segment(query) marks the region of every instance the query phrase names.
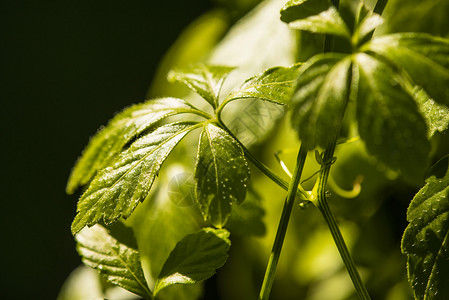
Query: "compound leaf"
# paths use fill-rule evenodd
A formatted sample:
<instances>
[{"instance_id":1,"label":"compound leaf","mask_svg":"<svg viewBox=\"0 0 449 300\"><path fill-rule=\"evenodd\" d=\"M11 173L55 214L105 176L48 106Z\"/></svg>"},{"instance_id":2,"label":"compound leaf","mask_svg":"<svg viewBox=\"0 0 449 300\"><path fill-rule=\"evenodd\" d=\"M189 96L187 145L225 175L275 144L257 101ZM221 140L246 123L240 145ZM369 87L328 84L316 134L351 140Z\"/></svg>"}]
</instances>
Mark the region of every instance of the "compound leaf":
<instances>
[{"instance_id":1,"label":"compound leaf","mask_svg":"<svg viewBox=\"0 0 449 300\"><path fill-rule=\"evenodd\" d=\"M75 234L85 226L91 226L103 219L106 224L110 224L122 216L126 218L131 214L139 202L145 199L163 162L177 144L187 133L202 125L194 122L180 122L166 125L159 127L154 131L138 139L125 151L118 156L110 166L100 171L94 179L87 190L80 198L77 209L78 213L72 224L72 233Z\"/></svg>"},{"instance_id":2,"label":"compound leaf","mask_svg":"<svg viewBox=\"0 0 449 300\"><path fill-rule=\"evenodd\" d=\"M400 68L405 70L413 80L415 84L423 88L428 95L436 101L449 106L449 40L435 37L422 33L398 33L377 38L371 41L363 50L373 52L386 58Z\"/></svg>"},{"instance_id":3,"label":"compound leaf","mask_svg":"<svg viewBox=\"0 0 449 300\"><path fill-rule=\"evenodd\" d=\"M274 67L266 70L262 73L247 79L242 85L242 86L234 90L226 97L226 101L228 101L245 98L255 98L283 105L287 105L290 100L295 80L298 74L300 64L296 64L290 67Z\"/></svg>"},{"instance_id":4,"label":"compound leaf","mask_svg":"<svg viewBox=\"0 0 449 300\"><path fill-rule=\"evenodd\" d=\"M364 140L368 150L392 169L399 169L407 176L414 179L421 179L427 166L430 147L427 138L427 127L425 121L421 115L413 98L403 87L403 78L397 74L386 64L364 53L356 54L355 71L358 75L357 116L360 137Z\"/></svg>"},{"instance_id":5,"label":"compound leaf","mask_svg":"<svg viewBox=\"0 0 449 300\"><path fill-rule=\"evenodd\" d=\"M446 173L443 177L435 176L428 177L426 185L416 194L409 207L407 213L407 219L410 223L404 233L402 241L402 252L407 255L408 275L411 286L415 295L415 299L449 299L449 200L449 183L448 160L442 160L445 164Z\"/></svg>"},{"instance_id":6,"label":"compound leaf","mask_svg":"<svg viewBox=\"0 0 449 300\"><path fill-rule=\"evenodd\" d=\"M244 201L250 174L247 162L240 146L226 131L210 123L203 128L200 138L195 174L195 185L196 197L203 215L205 219L209 219L214 226L221 228L226 222L231 212L231 207L233 202L239 204Z\"/></svg>"},{"instance_id":7,"label":"compound leaf","mask_svg":"<svg viewBox=\"0 0 449 300\"><path fill-rule=\"evenodd\" d=\"M287 23L300 19L304 19L311 16L317 15L322 12L328 9L331 5L329 0L289 0L284 6L281 10L281 20Z\"/></svg>"},{"instance_id":8,"label":"compound leaf","mask_svg":"<svg viewBox=\"0 0 449 300\"><path fill-rule=\"evenodd\" d=\"M449 124L449 107L443 105L434 101L433 99L428 96L422 88L415 88L414 97L417 102L421 112L425 119L428 127L428 138L432 137L436 131L443 132L448 128Z\"/></svg>"},{"instance_id":9,"label":"compound leaf","mask_svg":"<svg viewBox=\"0 0 449 300\"><path fill-rule=\"evenodd\" d=\"M164 264L156 282L154 290L155 295L162 289L174 284L191 284L199 282L208 278L215 274L216 270L225 264L228 256L227 253L231 243L229 239L229 232L224 229L219 229L205 228L198 232L188 235L179 242L177 244Z\"/></svg>"},{"instance_id":10,"label":"compound leaf","mask_svg":"<svg viewBox=\"0 0 449 300\"><path fill-rule=\"evenodd\" d=\"M350 81L351 59L344 59L345 55L333 54L323 54L315 57L310 60L300 68L300 74L298 78L296 90L292 98L292 125L298 131L300 140L310 149L320 146L326 147L329 140L339 125L346 105L346 101L349 92L348 85Z\"/></svg>"},{"instance_id":11,"label":"compound leaf","mask_svg":"<svg viewBox=\"0 0 449 300\"><path fill-rule=\"evenodd\" d=\"M347 26L344 21L341 17L337 9L333 5L326 10L316 15L311 16L304 19L300 19L289 23L290 28L299 30L308 31L315 33L326 34L331 34L339 36L351 41L351 34Z\"/></svg>"},{"instance_id":12,"label":"compound leaf","mask_svg":"<svg viewBox=\"0 0 449 300\"><path fill-rule=\"evenodd\" d=\"M83 186L89 183L98 171L103 168L133 139L162 119L180 113L198 113L198 110L193 107L182 99L172 98L162 98L150 100L144 103L132 106L127 108L117 115L102 129L92 138L75 165L70 176L66 189L69 194L73 193L79 186Z\"/></svg>"},{"instance_id":13,"label":"compound leaf","mask_svg":"<svg viewBox=\"0 0 449 300\"><path fill-rule=\"evenodd\" d=\"M169 80L173 82L176 81L184 84L202 97L215 108L217 108L219 104L219 94L224 81L229 73L234 69L233 67L221 66L211 66L198 63L185 68L173 70L168 75Z\"/></svg>"},{"instance_id":14,"label":"compound leaf","mask_svg":"<svg viewBox=\"0 0 449 300\"><path fill-rule=\"evenodd\" d=\"M91 228L86 228L75 236L77 243L77 250L81 256L84 264L98 270L108 281L143 297L147 299L152 299L152 294L147 285L140 262L140 258L135 239L131 228L127 227L121 223L117 223L107 229L99 224Z\"/></svg>"}]
</instances>

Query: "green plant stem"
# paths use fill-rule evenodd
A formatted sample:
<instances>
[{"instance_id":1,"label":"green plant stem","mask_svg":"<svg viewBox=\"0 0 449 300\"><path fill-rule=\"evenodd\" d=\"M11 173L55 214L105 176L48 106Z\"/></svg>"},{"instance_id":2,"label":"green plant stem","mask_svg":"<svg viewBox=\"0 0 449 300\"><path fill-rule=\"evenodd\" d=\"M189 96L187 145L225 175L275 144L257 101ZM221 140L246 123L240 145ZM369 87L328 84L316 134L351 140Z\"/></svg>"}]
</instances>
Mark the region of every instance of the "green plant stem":
<instances>
[{"instance_id":1,"label":"green plant stem","mask_svg":"<svg viewBox=\"0 0 449 300\"><path fill-rule=\"evenodd\" d=\"M284 205L280 221L273 246L260 292L259 297L260 300L265 300L269 298L272 286L274 281L276 268L278 263L283 244L292 210L295 198L296 198L296 191L298 188L300 179L306 158L307 154L307 150L305 146L301 145L297 158L295 169L289 185L288 192Z\"/></svg>"},{"instance_id":2,"label":"green plant stem","mask_svg":"<svg viewBox=\"0 0 449 300\"><path fill-rule=\"evenodd\" d=\"M330 231L344 264L360 298L364 300L371 299L363 283L352 258L346 245L337 223L336 220L329 207L326 196L326 186L331 166L330 164L323 168L319 175L318 180L317 200L315 203L322 215L328 225ZM332 158L335 150L336 138L331 141L330 145L326 148L324 156L325 161Z\"/></svg>"},{"instance_id":3,"label":"green plant stem","mask_svg":"<svg viewBox=\"0 0 449 300\"><path fill-rule=\"evenodd\" d=\"M373 13L376 13L380 15L382 14L384 9L387 4L388 0L378 0L373 11L375 12Z\"/></svg>"}]
</instances>

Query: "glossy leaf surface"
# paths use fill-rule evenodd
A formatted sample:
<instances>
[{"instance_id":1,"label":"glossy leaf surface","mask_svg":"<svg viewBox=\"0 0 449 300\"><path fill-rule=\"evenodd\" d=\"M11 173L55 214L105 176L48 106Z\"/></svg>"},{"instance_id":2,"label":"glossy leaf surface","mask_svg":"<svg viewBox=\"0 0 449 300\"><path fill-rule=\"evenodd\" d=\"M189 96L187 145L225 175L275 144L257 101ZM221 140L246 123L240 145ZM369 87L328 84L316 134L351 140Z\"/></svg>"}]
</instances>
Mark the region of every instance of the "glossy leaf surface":
<instances>
[{"instance_id":1,"label":"glossy leaf surface","mask_svg":"<svg viewBox=\"0 0 449 300\"><path fill-rule=\"evenodd\" d=\"M224 229L219 229L205 228L198 232L188 235L178 243L170 254L162 269L154 288L154 295L164 288L174 284L190 284L199 282L208 278L215 274L216 270L222 266L226 261L228 256L227 253L231 243L229 239L229 232Z\"/></svg>"},{"instance_id":2,"label":"glossy leaf surface","mask_svg":"<svg viewBox=\"0 0 449 300\"><path fill-rule=\"evenodd\" d=\"M448 283L449 273L449 185L448 159L442 161L445 165L446 174L441 177L434 175L427 179L426 185L416 194L409 207L407 213L407 219L410 223L404 233L402 243L402 252L407 255L408 271L408 276L416 299L449 299L449 287Z\"/></svg>"},{"instance_id":3,"label":"glossy leaf surface","mask_svg":"<svg viewBox=\"0 0 449 300\"><path fill-rule=\"evenodd\" d=\"M103 219L106 224L114 222L120 217L128 217L132 212L140 201L145 199L163 162L181 139L190 131L200 126L196 123L189 123L176 123L162 126L157 128L156 130L134 142L128 149L120 154L110 166L102 170L94 179L87 190L79 200L77 209L78 213L75 218L72 224L72 233L74 234L81 230L84 226L91 226Z\"/></svg>"},{"instance_id":4,"label":"glossy leaf surface","mask_svg":"<svg viewBox=\"0 0 449 300\"><path fill-rule=\"evenodd\" d=\"M317 15L322 12L327 10L331 5L329 0L289 0L284 6L281 10L281 20L287 23L300 19L304 19L311 16Z\"/></svg>"},{"instance_id":5,"label":"glossy leaf surface","mask_svg":"<svg viewBox=\"0 0 449 300\"><path fill-rule=\"evenodd\" d=\"M449 40L435 37L426 34L414 33L403 33L389 35L377 38L371 41L363 50L368 51L372 51L384 57L396 65L400 68L405 70L412 79L415 84L423 88L429 96L438 102L449 105Z\"/></svg>"},{"instance_id":6,"label":"glossy leaf surface","mask_svg":"<svg viewBox=\"0 0 449 300\"><path fill-rule=\"evenodd\" d=\"M340 123L345 108L348 91L348 82L350 79L351 59L344 59L344 55L332 54L326 54L317 56L301 67L296 89L292 99L292 104L293 108L291 117L293 127L298 131L300 139L310 149L320 146L325 147Z\"/></svg>"},{"instance_id":7,"label":"glossy leaf surface","mask_svg":"<svg viewBox=\"0 0 449 300\"><path fill-rule=\"evenodd\" d=\"M357 54L356 59L356 72L358 76L357 109L357 117L360 136L365 142L368 150L392 169L400 169L405 175L419 180L424 174L427 164L430 147L427 138L427 131L426 124L413 98L403 87L403 78L398 75L387 65L379 60L365 54Z\"/></svg>"},{"instance_id":8,"label":"glossy leaf surface","mask_svg":"<svg viewBox=\"0 0 449 300\"><path fill-rule=\"evenodd\" d=\"M266 70L262 73L247 79L242 85L242 86L232 91L226 98L227 101L245 98L255 98L279 104L285 105L289 103L293 89L295 80L298 74L298 70L301 64L297 64L290 67L274 67Z\"/></svg>"},{"instance_id":9,"label":"glossy leaf surface","mask_svg":"<svg viewBox=\"0 0 449 300\"><path fill-rule=\"evenodd\" d=\"M231 212L231 207L233 203L239 204L244 201L246 193L247 184L250 176L249 168L240 145L226 132L222 129L212 124L207 124L202 131L198 148L198 154L195 173L195 180L196 184L195 188L197 200L204 218L210 220L213 225L220 228L225 224Z\"/></svg>"},{"instance_id":10,"label":"glossy leaf surface","mask_svg":"<svg viewBox=\"0 0 449 300\"><path fill-rule=\"evenodd\" d=\"M304 19L297 20L289 23L289 26L294 29L309 31L315 33L336 35L351 40L351 35L347 26L341 17L336 8L332 6L326 10L316 15L311 16Z\"/></svg>"},{"instance_id":11,"label":"glossy leaf surface","mask_svg":"<svg viewBox=\"0 0 449 300\"><path fill-rule=\"evenodd\" d=\"M200 95L216 109L218 106L219 96L222 85L229 72L230 72L235 68L224 66L212 66L201 64L195 64L188 67L171 71L168 76L170 81L174 81L181 82Z\"/></svg>"},{"instance_id":12,"label":"glossy leaf surface","mask_svg":"<svg viewBox=\"0 0 449 300\"><path fill-rule=\"evenodd\" d=\"M67 186L67 192L71 194L80 186L88 184L99 170L107 166L124 147L128 143L137 136L148 129L163 118L181 113L198 113L198 111L182 99L172 98L162 98L148 101L144 103L132 106L124 110L118 114L102 129L92 138L74 167L70 176Z\"/></svg>"},{"instance_id":13,"label":"glossy leaf surface","mask_svg":"<svg viewBox=\"0 0 449 300\"><path fill-rule=\"evenodd\" d=\"M99 271L110 282L139 295L147 299L152 299L151 292L147 285L141 265L139 254L132 230L120 223L116 223L111 228L106 228L98 224L91 228L86 228L76 235L77 249L82 258L83 263Z\"/></svg>"}]
</instances>

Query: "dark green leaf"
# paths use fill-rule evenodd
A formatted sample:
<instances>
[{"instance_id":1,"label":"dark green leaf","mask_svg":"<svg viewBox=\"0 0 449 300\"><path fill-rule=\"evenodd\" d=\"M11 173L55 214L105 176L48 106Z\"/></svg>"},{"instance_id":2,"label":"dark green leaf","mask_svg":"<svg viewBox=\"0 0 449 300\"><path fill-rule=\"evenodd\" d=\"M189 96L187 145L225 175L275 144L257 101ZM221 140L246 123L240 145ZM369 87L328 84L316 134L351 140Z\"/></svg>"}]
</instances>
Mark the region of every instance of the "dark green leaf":
<instances>
[{"instance_id":1,"label":"dark green leaf","mask_svg":"<svg viewBox=\"0 0 449 300\"><path fill-rule=\"evenodd\" d=\"M154 131L138 139L127 150L123 152L106 168L100 171L94 179L87 190L81 197L78 203L77 214L72 224L72 233L74 234L81 230L86 225L91 226L103 219L106 224L110 224L122 216L126 218L131 214L139 202L146 198L154 180L163 162L181 139L190 131L201 126L201 124L184 122L171 124L159 127Z\"/></svg>"},{"instance_id":2,"label":"dark green leaf","mask_svg":"<svg viewBox=\"0 0 449 300\"><path fill-rule=\"evenodd\" d=\"M281 20L287 23L300 19L304 19L311 16L317 15L322 12L328 9L331 5L329 0L291 0L287 2L281 10Z\"/></svg>"},{"instance_id":3,"label":"dark green leaf","mask_svg":"<svg viewBox=\"0 0 449 300\"><path fill-rule=\"evenodd\" d=\"M140 262L139 252L135 246L136 243L131 229L126 227L122 223L117 223L112 227L107 229L100 225L90 228L86 228L76 235L77 247L78 252L82 257L83 263L97 270L104 275L107 280L112 283L148 299L152 299L151 291L148 288Z\"/></svg>"},{"instance_id":4,"label":"dark green leaf","mask_svg":"<svg viewBox=\"0 0 449 300\"><path fill-rule=\"evenodd\" d=\"M449 203L449 172L442 178L438 178L434 176L428 178L425 186L416 194L409 207L407 213L407 219L410 223L404 233L402 243L402 252L407 255L408 271L409 280L415 295L415 299L428 299L441 300L449 298ZM445 160L447 170L447 160Z\"/></svg>"},{"instance_id":5,"label":"dark green leaf","mask_svg":"<svg viewBox=\"0 0 449 300\"><path fill-rule=\"evenodd\" d=\"M427 138L427 127L412 96L403 89L403 78L398 75L386 64L368 55L361 53L356 56L356 65L354 73L358 73L357 117L360 136L365 142L368 150L392 169L400 169L407 177L415 179L421 179L427 166L430 147Z\"/></svg>"},{"instance_id":6,"label":"dark green leaf","mask_svg":"<svg viewBox=\"0 0 449 300\"><path fill-rule=\"evenodd\" d=\"M216 109L218 106L219 94L224 81L227 76L234 68L225 66L210 66L199 63L188 67L171 71L168 76L170 81L175 82L173 81L181 82L200 95Z\"/></svg>"},{"instance_id":7,"label":"dark green leaf","mask_svg":"<svg viewBox=\"0 0 449 300\"><path fill-rule=\"evenodd\" d=\"M178 243L169 256L163 267L155 285L154 294L156 294L162 289L174 284L190 284L199 282L208 278L215 274L216 270L222 266L226 261L228 256L227 253L231 243L229 239L229 232L224 229L218 229L206 228L198 232L188 235Z\"/></svg>"},{"instance_id":8,"label":"dark green leaf","mask_svg":"<svg viewBox=\"0 0 449 300\"><path fill-rule=\"evenodd\" d=\"M310 149L312 149L319 145L325 147L333 135L329 133L335 132L341 121L346 105L346 100L348 96L348 84L350 80L351 60L342 55L334 54L323 54L313 58L300 68L300 74L297 83L296 90L292 98L292 104L293 108L291 117L293 127L298 131L300 140Z\"/></svg>"},{"instance_id":9,"label":"dark green leaf","mask_svg":"<svg viewBox=\"0 0 449 300\"><path fill-rule=\"evenodd\" d=\"M117 154L122 151L123 147L136 137L162 119L180 113L199 113L196 109L183 100L174 98L163 98L146 101L147 102L129 107L118 114L102 129L92 138L80 157L71 173L66 189L69 194L73 193L78 187L88 184L99 170L103 168L114 159Z\"/></svg>"},{"instance_id":10,"label":"dark green leaf","mask_svg":"<svg viewBox=\"0 0 449 300\"><path fill-rule=\"evenodd\" d=\"M204 128L200 137L195 174L196 187L195 189L198 203L205 219L209 219L214 226L221 228L226 222L231 212L231 207L233 202L239 204L244 201L246 193L246 189L250 174L246 159L240 146L229 134L222 129L214 125L209 123Z\"/></svg>"},{"instance_id":11,"label":"dark green leaf","mask_svg":"<svg viewBox=\"0 0 449 300\"><path fill-rule=\"evenodd\" d=\"M343 20L335 7L331 6L331 7L317 15L310 16L304 19L297 20L289 23L289 26L294 29L309 31L315 33L326 34L330 34L340 36L350 41L351 41L351 35L349 30L347 26Z\"/></svg>"},{"instance_id":12,"label":"dark green leaf","mask_svg":"<svg viewBox=\"0 0 449 300\"><path fill-rule=\"evenodd\" d=\"M417 33L402 33L384 36L374 39L361 50L374 52L384 57L396 65L397 67L406 71L412 79L415 84L423 88L428 95L436 101L444 104L449 105L449 40L435 37L427 34Z\"/></svg>"},{"instance_id":13,"label":"dark green leaf","mask_svg":"<svg viewBox=\"0 0 449 300\"><path fill-rule=\"evenodd\" d=\"M298 70L301 64L296 64L290 67L274 67L266 70L262 73L248 79L242 84L242 86L232 91L225 99L228 101L245 98L255 98L279 104L287 105L290 100L295 80L298 74Z\"/></svg>"}]
</instances>

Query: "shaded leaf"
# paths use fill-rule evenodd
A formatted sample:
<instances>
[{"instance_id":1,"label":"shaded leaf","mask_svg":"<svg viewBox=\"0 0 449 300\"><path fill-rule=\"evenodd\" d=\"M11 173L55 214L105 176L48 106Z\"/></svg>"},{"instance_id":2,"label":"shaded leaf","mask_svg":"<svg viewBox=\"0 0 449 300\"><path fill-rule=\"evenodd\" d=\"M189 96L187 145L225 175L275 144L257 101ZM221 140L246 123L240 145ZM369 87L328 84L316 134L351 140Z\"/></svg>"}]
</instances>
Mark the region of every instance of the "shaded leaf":
<instances>
[{"instance_id":1,"label":"shaded leaf","mask_svg":"<svg viewBox=\"0 0 449 300\"><path fill-rule=\"evenodd\" d=\"M154 292L155 296L161 290L171 285L178 284L190 284L199 282L208 278L215 274L216 270L225 264L228 256L227 253L231 243L229 239L229 232L224 229L219 229L205 228L198 232L188 235L179 242L177 244L173 250L162 268L161 272L155 285Z\"/></svg>"},{"instance_id":2,"label":"shaded leaf","mask_svg":"<svg viewBox=\"0 0 449 300\"><path fill-rule=\"evenodd\" d=\"M403 89L403 79L398 75L386 64L368 55L361 53L356 56L356 63L355 72L358 76L357 111L357 117L360 136L365 142L368 150L392 169L400 169L407 177L415 179L421 179L427 166L430 147L427 138L427 130L425 122L419 111L413 97Z\"/></svg>"},{"instance_id":3,"label":"shaded leaf","mask_svg":"<svg viewBox=\"0 0 449 300\"><path fill-rule=\"evenodd\" d=\"M350 80L351 60L342 55L332 53L315 56L300 68L300 74L297 82L296 90L292 98L292 125L298 131L300 140L310 149L312 149L319 145L325 147L328 143L330 138L332 138L332 134L340 124L346 105L346 100L348 96L348 84Z\"/></svg>"},{"instance_id":4,"label":"shaded leaf","mask_svg":"<svg viewBox=\"0 0 449 300\"><path fill-rule=\"evenodd\" d=\"M343 37L350 41L351 37L350 31L335 7L331 6L331 7L317 15L310 16L304 19L297 20L289 23L289 27L300 30L309 31L314 33L327 34L331 34Z\"/></svg>"},{"instance_id":5,"label":"shaded leaf","mask_svg":"<svg viewBox=\"0 0 449 300\"><path fill-rule=\"evenodd\" d=\"M199 111L183 100L175 98L163 98L159 99L153 99L141 104L135 105L125 109L111 120L106 127L103 128L92 138L75 165L70 176L66 189L69 194L73 193L78 187L88 184L99 170L103 168L113 160L116 156L128 143L162 119L180 113L194 113L198 114Z\"/></svg>"},{"instance_id":6,"label":"shaded leaf","mask_svg":"<svg viewBox=\"0 0 449 300\"><path fill-rule=\"evenodd\" d=\"M100 171L94 179L87 190L80 198L77 209L78 213L72 224L72 233L75 234L85 226L91 226L103 219L106 224L110 224L122 216L126 218L131 214L139 202L146 198L154 180L163 162L181 139L190 131L202 125L191 121L166 125L159 127L154 131L138 139L125 151L120 154L110 166Z\"/></svg>"},{"instance_id":7,"label":"shaded leaf","mask_svg":"<svg viewBox=\"0 0 449 300\"><path fill-rule=\"evenodd\" d=\"M300 19L304 19L311 16L317 15L322 12L327 10L331 5L329 0L289 0L284 6L281 10L281 20L287 23Z\"/></svg>"},{"instance_id":8,"label":"shaded leaf","mask_svg":"<svg viewBox=\"0 0 449 300\"><path fill-rule=\"evenodd\" d=\"M200 138L195 174L195 180L196 184L195 188L197 200L204 218L210 220L214 226L221 228L226 222L231 212L231 207L233 202L239 204L244 201L246 193L247 184L250 176L249 168L240 145L226 132L222 129L210 123L203 128Z\"/></svg>"},{"instance_id":9,"label":"shaded leaf","mask_svg":"<svg viewBox=\"0 0 449 300\"><path fill-rule=\"evenodd\" d=\"M210 66L199 63L187 67L171 71L168 75L169 80L173 82L176 81L184 84L204 98L208 102L215 108L217 108L219 104L219 94L224 81L227 76L234 68L225 66Z\"/></svg>"},{"instance_id":10,"label":"shaded leaf","mask_svg":"<svg viewBox=\"0 0 449 300\"><path fill-rule=\"evenodd\" d=\"M449 40L441 38L434 37L430 35L421 33L402 33L384 36L374 39L361 50L373 52L384 57L400 68L405 70L412 79L415 84L423 88L428 95L436 101L449 106Z\"/></svg>"},{"instance_id":11,"label":"shaded leaf","mask_svg":"<svg viewBox=\"0 0 449 300\"><path fill-rule=\"evenodd\" d=\"M416 299L449 299L449 200L449 172L442 178L432 176L426 180L426 185L416 194L409 207L407 213L407 219L410 223L404 233L402 241L402 252L407 255L408 273L409 280ZM448 169L447 159L442 161Z\"/></svg>"},{"instance_id":12,"label":"shaded leaf","mask_svg":"<svg viewBox=\"0 0 449 300\"><path fill-rule=\"evenodd\" d=\"M262 73L247 79L242 85L242 86L232 91L225 99L228 101L245 98L255 98L279 104L287 105L290 100L295 80L298 74L298 70L301 64L296 64L290 67L274 67L266 70Z\"/></svg>"},{"instance_id":13,"label":"shaded leaf","mask_svg":"<svg viewBox=\"0 0 449 300\"><path fill-rule=\"evenodd\" d=\"M108 281L143 297L147 299L152 299L152 294L147 285L141 265L139 255L131 228L125 227L122 223L117 223L109 229L97 224L94 228L86 228L75 236L77 243L77 249L82 258L83 263L99 271Z\"/></svg>"}]
</instances>

